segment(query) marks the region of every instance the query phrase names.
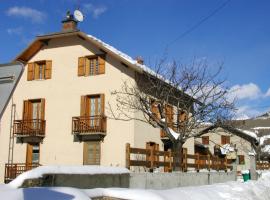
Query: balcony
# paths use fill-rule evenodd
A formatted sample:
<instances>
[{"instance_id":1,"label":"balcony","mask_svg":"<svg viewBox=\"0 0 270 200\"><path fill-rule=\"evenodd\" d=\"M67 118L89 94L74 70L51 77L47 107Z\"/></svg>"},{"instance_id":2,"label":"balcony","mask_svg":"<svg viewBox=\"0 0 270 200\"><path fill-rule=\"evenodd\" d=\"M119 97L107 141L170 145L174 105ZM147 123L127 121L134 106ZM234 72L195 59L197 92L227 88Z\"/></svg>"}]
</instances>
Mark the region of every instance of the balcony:
<instances>
[{"instance_id":1,"label":"balcony","mask_svg":"<svg viewBox=\"0 0 270 200\"><path fill-rule=\"evenodd\" d=\"M25 172L40 166L40 164L36 163L29 164L23 163L14 163L12 164L5 164L5 183L7 183L15 179L16 177L24 172Z\"/></svg>"},{"instance_id":2,"label":"balcony","mask_svg":"<svg viewBox=\"0 0 270 200\"><path fill-rule=\"evenodd\" d=\"M98 115L100 116L85 116L73 117L72 120L72 132L78 139L83 141L92 140L101 140L106 136L107 120L106 116Z\"/></svg>"},{"instance_id":3,"label":"balcony","mask_svg":"<svg viewBox=\"0 0 270 200\"><path fill-rule=\"evenodd\" d=\"M46 122L45 120L37 119L32 119L28 120L15 120L14 123L14 128L13 132L14 134L20 142L41 142L42 140L45 136L45 132Z\"/></svg>"}]
</instances>

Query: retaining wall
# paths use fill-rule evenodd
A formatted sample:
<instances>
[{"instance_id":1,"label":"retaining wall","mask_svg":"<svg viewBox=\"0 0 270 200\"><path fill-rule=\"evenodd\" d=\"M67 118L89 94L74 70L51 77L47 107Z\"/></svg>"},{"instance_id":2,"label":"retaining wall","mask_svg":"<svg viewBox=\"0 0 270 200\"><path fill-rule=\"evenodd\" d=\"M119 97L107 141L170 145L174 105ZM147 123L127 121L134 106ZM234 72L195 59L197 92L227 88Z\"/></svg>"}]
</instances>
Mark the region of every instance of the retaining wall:
<instances>
[{"instance_id":1,"label":"retaining wall","mask_svg":"<svg viewBox=\"0 0 270 200\"><path fill-rule=\"evenodd\" d=\"M198 172L190 173L175 172L171 173L131 173L130 176L130 188L153 189L168 189L177 187L190 186L208 185L209 184L220 183L230 181L236 181L237 175L236 177L236 172L231 171L233 172L202 172L196 173Z\"/></svg>"}]
</instances>

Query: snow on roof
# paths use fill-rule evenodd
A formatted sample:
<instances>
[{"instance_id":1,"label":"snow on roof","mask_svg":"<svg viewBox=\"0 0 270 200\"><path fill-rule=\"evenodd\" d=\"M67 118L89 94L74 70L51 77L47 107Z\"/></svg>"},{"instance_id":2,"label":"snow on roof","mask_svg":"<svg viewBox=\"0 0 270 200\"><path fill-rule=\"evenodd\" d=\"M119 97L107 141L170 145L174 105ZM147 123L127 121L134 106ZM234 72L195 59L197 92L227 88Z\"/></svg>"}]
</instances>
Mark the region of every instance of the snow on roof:
<instances>
[{"instance_id":1,"label":"snow on roof","mask_svg":"<svg viewBox=\"0 0 270 200\"><path fill-rule=\"evenodd\" d=\"M251 129L258 130L266 130L270 129L270 127L255 127Z\"/></svg>"},{"instance_id":2,"label":"snow on roof","mask_svg":"<svg viewBox=\"0 0 270 200\"><path fill-rule=\"evenodd\" d=\"M265 153L270 153L270 145L267 145L265 146L260 150Z\"/></svg>"},{"instance_id":3,"label":"snow on roof","mask_svg":"<svg viewBox=\"0 0 270 200\"><path fill-rule=\"evenodd\" d=\"M247 135L255 139L255 140L259 141L259 139L256 133L251 131L240 129L236 129Z\"/></svg>"},{"instance_id":4,"label":"snow on roof","mask_svg":"<svg viewBox=\"0 0 270 200\"><path fill-rule=\"evenodd\" d=\"M117 167L94 166L41 166L39 167L34 169L26 172L20 175L15 179L9 183L9 186L16 188L20 187L26 179L32 179L42 177L42 175L47 174L91 174L89 175L98 174L124 174L129 173L129 170L125 168Z\"/></svg>"},{"instance_id":5,"label":"snow on roof","mask_svg":"<svg viewBox=\"0 0 270 200\"><path fill-rule=\"evenodd\" d=\"M266 135L259 138L260 142L260 145L263 145L265 141L265 140L270 139L270 135Z\"/></svg>"},{"instance_id":6,"label":"snow on roof","mask_svg":"<svg viewBox=\"0 0 270 200\"><path fill-rule=\"evenodd\" d=\"M120 51L114 47L93 36L88 34L87 36L98 43L102 46L106 48L106 49L119 56L123 59L130 63L130 64L134 65L140 69L153 75L157 75L154 71L145 65L139 64L136 60L124 53ZM161 77L162 76L158 77L161 78Z\"/></svg>"}]
</instances>

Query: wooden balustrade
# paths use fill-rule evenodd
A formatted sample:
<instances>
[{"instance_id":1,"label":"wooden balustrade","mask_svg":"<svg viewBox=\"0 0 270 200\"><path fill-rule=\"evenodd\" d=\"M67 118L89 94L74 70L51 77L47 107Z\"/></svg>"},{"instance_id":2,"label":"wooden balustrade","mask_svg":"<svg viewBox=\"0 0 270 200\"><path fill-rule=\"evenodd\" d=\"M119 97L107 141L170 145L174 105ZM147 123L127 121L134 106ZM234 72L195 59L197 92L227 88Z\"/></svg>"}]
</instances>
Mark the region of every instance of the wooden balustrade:
<instances>
[{"instance_id":1,"label":"wooden balustrade","mask_svg":"<svg viewBox=\"0 0 270 200\"><path fill-rule=\"evenodd\" d=\"M25 164L27 163L14 163L12 164L5 164L5 183L7 183L15 179L16 177L24 172L28 171L37 167L41 165L37 163Z\"/></svg>"},{"instance_id":2,"label":"wooden balustrade","mask_svg":"<svg viewBox=\"0 0 270 200\"><path fill-rule=\"evenodd\" d=\"M46 121L41 119L32 119L28 120L14 120L14 129L13 131L14 135L19 136L45 136L45 133Z\"/></svg>"},{"instance_id":3,"label":"wooden balustrade","mask_svg":"<svg viewBox=\"0 0 270 200\"><path fill-rule=\"evenodd\" d=\"M142 167L149 168L149 170L159 167L164 167L164 171L167 172L172 171L173 161L173 153L170 151L156 151L153 149L131 148L129 142L126 146L126 168L130 169L130 167L134 166L138 166ZM201 169L214 170L223 170L227 171L228 169L232 170L232 166L228 164L227 158L220 158L216 156L204 155L194 154L196 155L187 154L186 151L183 151L182 158L182 166L180 167L182 171L186 171L192 168L199 172ZM137 155L137 160L136 158Z\"/></svg>"},{"instance_id":4,"label":"wooden balustrade","mask_svg":"<svg viewBox=\"0 0 270 200\"><path fill-rule=\"evenodd\" d=\"M257 161L256 165L256 169L259 170L270 170L270 163L267 161Z\"/></svg>"},{"instance_id":5,"label":"wooden balustrade","mask_svg":"<svg viewBox=\"0 0 270 200\"><path fill-rule=\"evenodd\" d=\"M85 116L73 117L72 120L72 130L73 134L83 134L100 133L106 133L107 123L107 119L105 116L101 116L101 115L99 116Z\"/></svg>"}]
</instances>

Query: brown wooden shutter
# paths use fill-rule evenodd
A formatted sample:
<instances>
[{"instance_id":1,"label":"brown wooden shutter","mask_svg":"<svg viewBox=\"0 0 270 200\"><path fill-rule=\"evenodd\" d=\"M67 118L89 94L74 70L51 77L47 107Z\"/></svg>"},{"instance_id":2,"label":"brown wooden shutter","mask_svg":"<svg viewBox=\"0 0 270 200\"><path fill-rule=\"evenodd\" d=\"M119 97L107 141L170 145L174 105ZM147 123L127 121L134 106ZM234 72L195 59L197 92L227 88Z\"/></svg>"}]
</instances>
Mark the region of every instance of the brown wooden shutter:
<instances>
[{"instance_id":1,"label":"brown wooden shutter","mask_svg":"<svg viewBox=\"0 0 270 200\"><path fill-rule=\"evenodd\" d=\"M44 120L45 120L45 99L41 99L41 119Z\"/></svg>"},{"instance_id":2,"label":"brown wooden shutter","mask_svg":"<svg viewBox=\"0 0 270 200\"><path fill-rule=\"evenodd\" d=\"M26 155L26 164L31 165L32 164L32 160L33 146L31 144L27 144Z\"/></svg>"},{"instance_id":3,"label":"brown wooden shutter","mask_svg":"<svg viewBox=\"0 0 270 200\"><path fill-rule=\"evenodd\" d=\"M85 66L86 58L84 57L79 57L78 60L78 76L84 76L85 74Z\"/></svg>"},{"instance_id":4,"label":"brown wooden shutter","mask_svg":"<svg viewBox=\"0 0 270 200\"><path fill-rule=\"evenodd\" d=\"M99 74L105 74L105 55L101 55L98 57L99 67Z\"/></svg>"},{"instance_id":5,"label":"brown wooden shutter","mask_svg":"<svg viewBox=\"0 0 270 200\"><path fill-rule=\"evenodd\" d=\"M36 63L34 63L34 79L36 80L40 78L39 75L39 65Z\"/></svg>"},{"instance_id":6,"label":"brown wooden shutter","mask_svg":"<svg viewBox=\"0 0 270 200\"><path fill-rule=\"evenodd\" d=\"M105 95L104 94L100 94L101 106L101 115L104 115L105 113Z\"/></svg>"},{"instance_id":7,"label":"brown wooden shutter","mask_svg":"<svg viewBox=\"0 0 270 200\"><path fill-rule=\"evenodd\" d=\"M81 113L80 111L81 116L86 116L87 114L87 96L81 96Z\"/></svg>"},{"instance_id":8,"label":"brown wooden shutter","mask_svg":"<svg viewBox=\"0 0 270 200\"><path fill-rule=\"evenodd\" d=\"M30 118L29 116L30 114L29 110L30 108L29 109L30 105L29 106L30 102L28 100L24 100L23 105L23 120L26 120Z\"/></svg>"},{"instance_id":9,"label":"brown wooden shutter","mask_svg":"<svg viewBox=\"0 0 270 200\"><path fill-rule=\"evenodd\" d=\"M160 116L160 115L158 107L156 102L154 101L156 100L151 100L151 111L159 120Z\"/></svg>"},{"instance_id":10,"label":"brown wooden shutter","mask_svg":"<svg viewBox=\"0 0 270 200\"><path fill-rule=\"evenodd\" d=\"M27 79L29 81L33 80L34 78L34 63L28 63Z\"/></svg>"},{"instance_id":11,"label":"brown wooden shutter","mask_svg":"<svg viewBox=\"0 0 270 200\"><path fill-rule=\"evenodd\" d=\"M90 60L93 60L89 58L85 58L85 71L84 75L87 76L91 75L90 74Z\"/></svg>"},{"instance_id":12,"label":"brown wooden shutter","mask_svg":"<svg viewBox=\"0 0 270 200\"><path fill-rule=\"evenodd\" d=\"M52 61L51 60L47 60L46 62L45 69L45 79L51 79L52 69Z\"/></svg>"},{"instance_id":13,"label":"brown wooden shutter","mask_svg":"<svg viewBox=\"0 0 270 200\"><path fill-rule=\"evenodd\" d=\"M159 144L155 144L154 146L154 150L157 151L159 151ZM159 162L159 155L156 154L155 157L155 161ZM156 153L157 153L157 152L156 151Z\"/></svg>"}]
</instances>

